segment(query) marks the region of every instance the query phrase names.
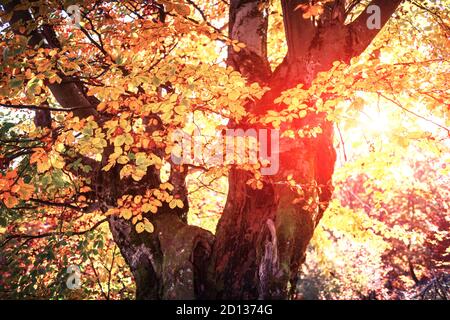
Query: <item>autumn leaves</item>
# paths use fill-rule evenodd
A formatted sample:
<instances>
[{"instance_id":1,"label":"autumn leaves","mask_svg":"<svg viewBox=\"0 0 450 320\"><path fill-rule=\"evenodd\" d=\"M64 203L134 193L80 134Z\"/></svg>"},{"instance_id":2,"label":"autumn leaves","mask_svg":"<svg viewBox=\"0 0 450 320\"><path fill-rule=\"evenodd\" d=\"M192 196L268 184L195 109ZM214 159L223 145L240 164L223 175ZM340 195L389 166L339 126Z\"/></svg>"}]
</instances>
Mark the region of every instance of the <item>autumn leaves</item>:
<instances>
[{"instance_id":1,"label":"autumn leaves","mask_svg":"<svg viewBox=\"0 0 450 320\"><path fill-rule=\"evenodd\" d=\"M18 204L20 200L29 200L33 194L34 190L34 186L31 185L24 182L24 180L18 175L17 171L9 171L4 174L0 174L0 200L5 204L7 208L13 208Z\"/></svg>"},{"instance_id":2,"label":"autumn leaves","mask_svg":"<svg viewBox=\"0 0 450 320\"><path fill-rule=\"evenodd\" d=\"M164 207L164 203L171 209L180 208L181 210L184 206L183 201L176 195L171 195L170 192L174 190L173 185L167 182L161 184L159 189L154 189L148 190L142 195L123 195L117 202L117 207L109 210L106 215L117 214L122 218L126 220L131 220L132 224L135 226L136 232L141 233L145 231L152 233L154 230L154 226L145 215L150 213L152 214L156 214L160 208Z\"/></svg>"}]
</instances>

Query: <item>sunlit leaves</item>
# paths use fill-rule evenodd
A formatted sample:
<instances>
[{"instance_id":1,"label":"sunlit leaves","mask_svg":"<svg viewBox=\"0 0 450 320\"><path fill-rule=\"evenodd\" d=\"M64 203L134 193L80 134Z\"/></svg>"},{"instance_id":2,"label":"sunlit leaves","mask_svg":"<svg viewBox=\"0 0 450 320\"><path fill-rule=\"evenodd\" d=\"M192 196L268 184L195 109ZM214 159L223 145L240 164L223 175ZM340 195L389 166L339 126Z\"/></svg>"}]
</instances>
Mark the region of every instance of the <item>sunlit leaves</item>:
<instances>
[{"instance_id":1,"label":"sunlit leaves","mask_svg":"<svg viewBox=\"0 0 450 320\"><path fill-rule=\"evenodd\" d=\"M141 233L145 230L145 226L144 223L140 222L138 222L135 226L135 228L137 233Z\"/></svg>"},{"instance_id":2,"label":"sunlit leaves","mask_svg":"<svg viewBox=\"0 0 450 320\"><path fill-rule=\"evenodd\" d=\"M141 233L145 231L146 231L149 233L153 233L154 231L154 227L153 225L148 219L144 218L143 222L138 222L135 227L137 233Z\"/></svg>"},{"instance_id":3,"label":"sunlit leaves","mask_svg":"<svg viewBox=\"0 0 450 320\"><path fill-rule=\"evenodd\" d=\"M165 9L170 12L175 12L183 16L188 16L190 13L190 7L182 2L180 1L172 1L164 0L160 2L163 3L165 5Z\"/></svg>"},{"instance_id":4,"label":"sunlit leaves","mask_svg":"<svg viewBox=\"0 0 450 320\"><path fill-rule=\"evenodd\" d=\"M32 185L25 183L23 179L19 177L17 171L9 171L4 175L0 173L0 200L4 203L7 208L12 208L19 204L21 200L25 201L29 200L32 196L35 189Z\"/></svg>"},{"instance_id":5,"label":"sunlit leaves","mask_svg":"<svg viewBox=\"0 0 450 320\"><path fill-rule=\"evenodd\" d=\"M30 164L32 164L36 163L38 172L42 173L50 169L51 165L46 152L41 148L39 148L35 150L30 159Z\"/></svg>"},{"instance_id":6,"label":"sunlit leaves","mask_svg":"<svg viewBox=\"0 0 450 320\"><path fill-rule=\"evenodd\" d=\"M152 233L154 232L154 227L153 225L148 219L144 218L144 228L147 232Z\"/></svg>"},{"instance_id":7,"label":"sunlit leaves","mask_svg":"<svg viewBox=\"0 0 450 320\"><path fill-rule=\"evenodd\" d=\"M169 203L169 207L172 209L177 208L175 207L182 208L184 207L184 204L182 200L181 199L177 199L176 198L172 199Z\"/></svg>"},{"instance_id":8,"label":"sunlit leaves","mask_svg":"<svg viewBox=\"0 0 450 320\"><path fill-rule=\"evenodd\" d=\"M130 220L132 218L133 214L131 210L132 209L126 208L121 210L120 211L121 217L122 217L126 220Z\"/></svg>"},{"instance_id":9,"label":"sunlit leaves","mask_svg":"<svg viewBox=\"0 0 450 320\"><path fill-rule=\"evenodd\" d=\"M298 4L300 5L296 6L294 10L299 10L303 12L302 17L305 19L309 19L309 18L318 16L324 12L323 4L312 5Z\"/></svg>"},{"instance_id":10,"label":"sunlit leaves","mask_svg":"<svg viewBox=\"0 0 450 320\"><path fill-rule=\"evenodd\" d=\"M117 214L122 218L126 220L130 220L135 226L137 232L140 233L144 231L151 233L154 231L154 226L145 215L158 213L159 210L165 206L171 209L180 208L180 209L184 207L183 201L176 195L172 195L165 191L166 188L172 188L170 184L167 183L161 186L165 188L148 190L141 195L131 196L133 195L125 195L117 201L117 208L111 209L108 214Z\"/></svg>"},{"instance_id":11,"label":"sunlit leaves","mask_svg":"<svg viewBox=\"0 0 450 320\"><path fill-rule=\"evenodd\" d=\"M158 204L155 200L154 203L156 204L154 204L150 203L146 203L142 205L142 212L147 213L151 212L152 213L157 213L158 209L157 205L155 205Z\"/></svg>"}]
</instances>

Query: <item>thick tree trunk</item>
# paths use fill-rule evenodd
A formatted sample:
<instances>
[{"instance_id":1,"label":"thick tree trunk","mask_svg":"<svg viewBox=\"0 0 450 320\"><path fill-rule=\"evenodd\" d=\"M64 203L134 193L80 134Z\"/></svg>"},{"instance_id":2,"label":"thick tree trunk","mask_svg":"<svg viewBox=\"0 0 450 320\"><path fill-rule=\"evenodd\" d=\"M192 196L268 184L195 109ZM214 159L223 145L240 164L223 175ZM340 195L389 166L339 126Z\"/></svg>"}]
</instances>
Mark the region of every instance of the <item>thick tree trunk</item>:
<instances>
[{"instance_id":1,"label":"thick tree trunk","mask_svg":"<svg viewBox=\"0 0 450 320\"><path fill-rule=\"evenodd\" d=\"M280 139L280 171L267 182L262 190L253 190L246 183L250 177L247 173L237 170L231 172L229 180L229 194L224 212L218 226L211 264L211 268L215 276L217 298L246 299L284 299L288 297L288 283L295 287L298 269L304 258L304 254L322 213L319 203L319 190L314 184L319 181L323 184L322 189L326 191L325 206L331 193L329 190L335 159L332 124L325 124L322 136L312 140L308 139L296 140ZM267 77L254 77L247 65L260 66L263 71L265 66L261 61L266 61L266 38L251 30L261 31L265 26L264 35L267 31L266 14L257 10L248 10L251 5L257 6L259 1L232 1L230 12L230 33L231 37L245 43L252 42L251 54L229 51L229 63L251 80L266 84ZM271 106L273 101L282 91L302 82L309 85L317 71L299 72L306 60L294 59L287 59L268 84L273 88L259 103L250 106L253 112L262 113ZM285 7L285 24L287 28L288 42L293 44L292 50L307 51L304 47L296 44L294 35L302 34L297 28L302 25L312 32L314 28L309 21L301 20L301 14L293 10L293 3L289 2ZM301 202L295 201L299 196L286 182L287 175L292 175L293 179L304 187L305 197ZM245 13L249 14L252 18L246 18ZM283 74L283 79L279 79L279 74ZM313 34L305 34L312 38Z\"/></svg>"},{"instance_id":2,"label":"thick tree trunk","mask_svg":"<svg viewBox=\"0 0 450 320\"><path fill-rule=\"evenodd\" d=\"M213 253L213 268L216 279L216 290L219 298L243 299L274 298L283 299L288 297L288 283L295 287L298 269L304 258L304 254L324 207L320 207L318 201L318 189L314 186L321 169L329 171L323 175L330 182L334 166L335 156L332 141L332 132L330 128L320 139L295 141L295 146L289 140L289 149L280 151L280 172L272 178L272 183L266 183L262 190L253 190L245 183L249 178L248 174L238 170L232 171L229 179L230 189L225 210L218 226ZM295 204L295 200L300 197L286 182L286 175L292 175L294 180L304 186L305 199ZM324 158L317 152L317 148L329 151ZM282 148L287 146L288 141L282 141ZM321 188L329 188L325 185Z\"/></svg>"},{"instance_id":3,"label":"thick tree trunk","mask_svg":"<svg viewBox=\"0 0 450 320\"><path fill-rule=\"evenodd\" d=\"M157 215L149 214L145 215L155 227L155 232L151 234L146 232L138 234L131 223L115 215L109 217L109 224L113 237L132 273L136 284L136 298L142 300L195 299L207 296L206 289L207 274L206 263L210 256L214 237L209 231L187 224L187 213L189 209L187 198L187 190L185 184L185 178L187 170L181 170L173 165L169 180L174 187L173 194L179 196L184 203L184 208L170 209L166 203L158 211ZM141 181L137 182L131 179L120 179L114 168L112 172L97 171L97 186L108 186L96 191L98 196L105 201L106 205L112 207L116 206L116 200L125 195L137 195L148 189L158 188L161 182L158 170L150 167ZM101 167L106 164L107 157L104 157L104 162Z\"/></svg>"},{"instance_id":4,"label":"thick tree trunk","mask_svg":"<svg viewBox=\"0 0 450 320\"><path fill-rule=\"evenodd\" d=\"M136 283L136 298L153 300L166 299L194 299L206 297L205 284L207 277L205 265L205 261L210 255L213 238L212 234L200 228L187 225L175 214L168 212L157 214L153 222L157 231L152 234L138 234L130 223L118 217L110 217L109 223L114 239L131 270Z\"/></svg>"},{"instance_id":5,"label":"thick tree trunk","mask_svg":"<svg viewBox=\"0 0 450 320\"><path fill-rule=\"evenodd\" d=\"M319 115L310 117L298 123L299 127L305 124L320 126L323 132L318 138L290 140L280 139L280 170L262 190L252 190L246 183L250 176L240 170L232 170L229 179L229 194L224 212L218 226L210 268L214 274L217 298L236 299L284 299L289 297L288 285L295 289L299 267L304 260L307 246L332 194L331 182L336 156L333 144L333 125ZM339 0L327 5L326 12L317 24L302 18L302 10L294 10L300 4L310 3L303 0L282 0L284 22L289 52L283 63L278 67L270 78L251 73L253 69L266 70L266 50L266 37L267 30L266 15L260 10L250 8L259 6L257 1L232 0L230 11L230 35L233 39L252 44L249 48L250 53L229 51L229 63L250 80L270 85L271 89L258 103L249 106L250 111L261 114L274 107L273 101L283 91L301 83L308 88L318 73L330 69L335 60L349 62L351 58L358 55L368 46L379 30L366 30L367 13L363 13L355 22L344 26L345 2ZM372 4L383 6L384 11L380 22L384 25L401 1L374 0ZM285 183L287 175L292 175L293 179L302 186L305 196L299 203L296 199L300 196Z\"/></svg>"}]
</instances>

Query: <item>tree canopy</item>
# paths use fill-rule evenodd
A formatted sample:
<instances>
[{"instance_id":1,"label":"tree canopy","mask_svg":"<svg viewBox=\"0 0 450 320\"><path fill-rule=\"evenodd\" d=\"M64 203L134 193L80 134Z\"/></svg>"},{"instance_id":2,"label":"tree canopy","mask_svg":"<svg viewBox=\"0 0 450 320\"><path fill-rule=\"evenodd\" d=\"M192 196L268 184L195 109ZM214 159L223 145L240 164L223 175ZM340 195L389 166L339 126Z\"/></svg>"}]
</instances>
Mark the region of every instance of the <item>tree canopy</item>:
<instances>
[{"instance_id":1,"label":"tree canopy","mask_svg":"<svg viewBox=\"0 0 450 320\"><path fill-rule=\"evenodd\" d=\"M29 298L111 299L232 298L358 298L448 298L450 257L450 0L367 1L363 0L290 1L194 0L104 1L2 0L0 47L0 297ZM270 160L241 161L235 156L217 161L217 155L222 156L224 137L233 129L277 132L277 152L272 141ZM68 266L79 267L82 286L73 290L67 286ZM234 147L247 146L245 160L261 142L233 136ZM194 156L184 163L174 161L191 148ZM278 170L272 175L263 174L276 157ZM199 150L189 142L198 139ZM380 26L370 27L369 19Z\"/></svg>"}]
</instances>

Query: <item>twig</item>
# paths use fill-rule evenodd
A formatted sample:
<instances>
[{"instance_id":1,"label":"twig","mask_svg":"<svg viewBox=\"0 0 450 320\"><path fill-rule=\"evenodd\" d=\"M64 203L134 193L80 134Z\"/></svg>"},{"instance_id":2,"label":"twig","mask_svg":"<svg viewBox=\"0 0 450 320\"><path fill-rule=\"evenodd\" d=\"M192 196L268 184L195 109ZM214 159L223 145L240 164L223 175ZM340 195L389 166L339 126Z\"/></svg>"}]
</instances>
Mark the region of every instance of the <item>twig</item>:
<instances>
[{"instance_id":1,"label":"twig","mask_svg":"<svg viewBox=\"0 0 450 320\"><path fill-rule=\"evenodd\" d=\"M433 124L438 127L444 130L446 130L449 135L450 135L450 129L436 122L418 114L415 112L408 109L403 106L398 102L397 101L386 96L379 92L378 91L378 95L389 101L393 103L400 108L405 111L423 120Z\"/></svg>"},{"instance_id":2,"label":"twig","mask_svg":"<svg viewBox=\"0 0 450 320\"><path fill-rule=\"evenodd\" d=\"M6 238L0 246L0 247L4 247L8 242L14 239L24 239L28 240L44 238L58 235L71 237L72 236L76 236L83 235L89 232L94 230L101 225L107 221L106 217L105 219L101 220L96 223L91 227L88 229L81 231L70 231L62 232L60 231L50 232L39 234L34 235L26 234L14 234L7 236L6 237Z\"/></svg>"},{"instance_id":3,"label":"twig","mask_svg":"<svg viewBox=\"0 0 450 320\"><path fill-rule=\"evenodd\" d=\"M18 105L4 104L0 104L0 106L7 108L18 109L40 110L45 110L59 112L68 112L75 111L77 110L91 108L89 107L84 107L64 108L57 108L44 106L28 105Z\"/></svg>"},{"instance_id":4,"label":"twig","mask_svg":"<svg viewBox=\"0 0 450 320\"><path fill-rule=\"evenodd\" d=\"M345 145L343 138L342 133L338 124L336 124L337 129L340 137L340 139L342 146L343 153L345 162L347 162L347 156L346 152Z\"/></svg>"}]
</instances>

